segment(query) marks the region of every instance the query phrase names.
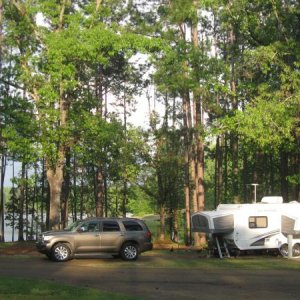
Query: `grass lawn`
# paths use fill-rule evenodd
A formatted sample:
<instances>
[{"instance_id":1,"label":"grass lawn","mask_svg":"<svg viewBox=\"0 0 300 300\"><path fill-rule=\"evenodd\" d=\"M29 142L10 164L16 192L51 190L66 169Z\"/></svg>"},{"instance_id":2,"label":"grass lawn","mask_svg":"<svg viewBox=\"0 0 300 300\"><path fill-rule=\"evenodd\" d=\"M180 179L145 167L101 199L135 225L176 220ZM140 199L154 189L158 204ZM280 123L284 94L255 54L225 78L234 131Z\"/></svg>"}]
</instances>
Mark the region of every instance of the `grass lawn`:
<instances>
[{"instance_id":1,"label":"grass lawn","mask_svg":"<svg viewBox=\"0 0 300 300\"><path fill-rule=\"evenodd\" d=\"M47 300L50 299L56 300L64 299L68 300L70 299L74 300L79 299L86 300L84 299L94 300L92 299L102 300L100 299L107 300L122 300L120 299L129 300L133 300L138 298L136 298L117 294L102 292L96 289L89 288L77 287L66 285L54 283L49 281L39 280L33 280L20 278L0 277L0 299L20 299L24 300L39 299Z\"/></svg>"},{"instance_id":2,"label":"grass lawn","mask_svg":"<svg viewBox=\"0 0 300 300\"><path fill-rule=\"evenodd\" d=\"M154 268L190 268L206 270L238 269L257 270L300 270L300 259L287 259L280 256L264 255L246 255L244 256L221 259L217 258L209 258L200 252L194 251L176 250L172 251L166 250L155 250L142 254L140 259L132 267L141 266L139 267ZM122 261L117 264L126 264ZM130 267L128 264L125 266Z\"/></svg>"},{"instance_id":3,"label":"grass lawn","mask_svg":"<svg viewBox=\"0 0 300 300\"><path fill-rule=\"evenodd\" d=\"M65 266L72 265L78 268L91 267L94 269L105 270L109 268L114 269L153 269L161 269L163 268L172 270L189 269L195 269L201 272L220 270L247 270L258 273L263 270L277 271L284 270L300 270L300 259L285 259L280 256L262 255L247 255L236 258L225 259L209 258L205 251L187 250L178 249L174 248L172 251L168 250L155 250L144 253L141 256L136 262L125 262L121 260L109 258L79 259L75 259L65 263ZM70 299L74 300L79 299L85 300L102 299L138 299L133 297L113 293L109 293L96 289L84 287L66 285L44 280L34 280L16 277L0 276L0 299L54 299ZM19 248L16 248L16 244L7 245L0 244L0 247L12 247L17 251L12 255L8 255L4 253L0 255L0 265L2 260L13 260L22 262L28 258L35 261L40 261L41 264L45 264L45 258L37 254L27 254L22 256L18 255ZM63 266L61 263L56 266Z\"/></svg>"}]
</instances>

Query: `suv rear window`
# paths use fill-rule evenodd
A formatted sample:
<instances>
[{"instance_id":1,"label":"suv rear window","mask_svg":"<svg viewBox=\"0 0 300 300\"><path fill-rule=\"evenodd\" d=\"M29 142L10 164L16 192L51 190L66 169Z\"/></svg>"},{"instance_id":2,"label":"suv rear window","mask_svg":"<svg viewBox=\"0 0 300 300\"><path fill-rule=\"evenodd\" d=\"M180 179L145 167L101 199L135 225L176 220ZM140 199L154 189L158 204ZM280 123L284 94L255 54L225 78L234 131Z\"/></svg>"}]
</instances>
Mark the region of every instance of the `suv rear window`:
<instances>
[{"instance_id":1,"label":"suv rear window","mask_svg":"<svg viewBox=\"0 0 300 300\"><path fill-rule=\"evenodd\" d=\"M103 221L103 232L113 232L120 231L120 228L118 222L114 221Z\"/></svg>"},{"instance_id":2,"label":"suv rear window","mask_svg":"<svg viewBox=\"0 0 300 300\"><path fill-rule=\"evenodd\" d=\"M123 221L123 224L127 232L128 231L143 231L143 229L141 225L137 222L133 221Z\"/></svg>"}]
</instances>

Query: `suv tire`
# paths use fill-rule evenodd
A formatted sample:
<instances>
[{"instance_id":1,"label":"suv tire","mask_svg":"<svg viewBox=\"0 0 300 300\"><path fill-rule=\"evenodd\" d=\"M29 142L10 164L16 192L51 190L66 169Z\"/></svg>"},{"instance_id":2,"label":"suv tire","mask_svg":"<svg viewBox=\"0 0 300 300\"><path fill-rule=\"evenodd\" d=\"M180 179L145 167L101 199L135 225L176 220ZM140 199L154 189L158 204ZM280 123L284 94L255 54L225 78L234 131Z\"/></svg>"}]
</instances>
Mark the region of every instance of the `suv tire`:
<instances>
[{"instance_id":1,"label":"suv tire","mask_svg":"<svg viewBox=\"0 0 300 300\"><path fill-rule=\"evenodd\" d=\"M69 247L65 244L63 243L59 243L55 245L54 246L52 249L52 259L58 262L61 262L69 260L71 257L71 251Z\"/></svg>"},{"instance_id":2,"label":"suv tire","mask_svg":"<svg viewBox=\"0 0 300 300\"><path fill-rule=\"evenodd\" d=\"M136 260L137 259L139 254L138 252L138 248L137 244L129 242L123 245L121 249L120 254L123 260L130 261Z\"/></svg>"}]
</instances>

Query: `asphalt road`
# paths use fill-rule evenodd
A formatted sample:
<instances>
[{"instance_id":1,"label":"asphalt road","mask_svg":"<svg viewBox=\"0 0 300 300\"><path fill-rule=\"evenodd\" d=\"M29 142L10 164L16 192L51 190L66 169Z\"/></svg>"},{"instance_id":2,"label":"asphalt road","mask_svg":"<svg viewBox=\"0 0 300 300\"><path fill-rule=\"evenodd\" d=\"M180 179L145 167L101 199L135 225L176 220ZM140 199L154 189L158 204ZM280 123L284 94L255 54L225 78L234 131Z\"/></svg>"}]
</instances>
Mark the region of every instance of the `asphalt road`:
<instances>
[{"instance_id":1,"label":"asphalt road","mask_svg":"<svg viewBox=\"0 0 300 300\"><path fill-rule=\"evenodd\" d=\"M299 277L300 271L294 270L277 270L273 271L257 270L215 270L160 268L145 268L138 262L128 263L128 267L117 267L120 263L116 260L106 258L98 259L77 259L64 263L55 263L50 261L43 256L31 257L24 257L0 256L0 275L50 280L56 282L95 288L105 291L137 296L142 299L273 299L299 299L300 291ZM141 257L140 259L150 259ZM107 269L106 264L110 266Z\"/></svg>"}]
</instances>

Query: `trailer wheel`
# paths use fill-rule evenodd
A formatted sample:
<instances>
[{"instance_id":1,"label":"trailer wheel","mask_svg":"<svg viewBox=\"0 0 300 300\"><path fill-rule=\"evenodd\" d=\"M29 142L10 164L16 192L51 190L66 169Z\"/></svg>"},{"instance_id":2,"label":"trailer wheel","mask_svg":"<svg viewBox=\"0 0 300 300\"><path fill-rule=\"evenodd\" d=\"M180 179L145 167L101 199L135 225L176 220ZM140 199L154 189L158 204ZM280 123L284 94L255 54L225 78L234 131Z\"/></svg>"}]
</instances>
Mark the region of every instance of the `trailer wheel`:
<instances>
[{"instance_id":1,"label":"trailer wheel","mask_svg":"<svg viewBox=\"0 0 300 300\"><path fill-rule=\"evenodd\" d=\"M281 245L281 246L279 250L282 256L284 257L288 257L288 244L285 244Z\"/></svg>"},{"instance_id":2,"label":"trailer wheel","mask_svg":"<svg viewBox=\"0 0 300 300\"><path fill-rule=\"evenodd\" d=\"M300 243L299 245L298 243L294 245L292 250L293 256L293 257L297 257L300 256Z\"/></svg>"}]
</instances>

